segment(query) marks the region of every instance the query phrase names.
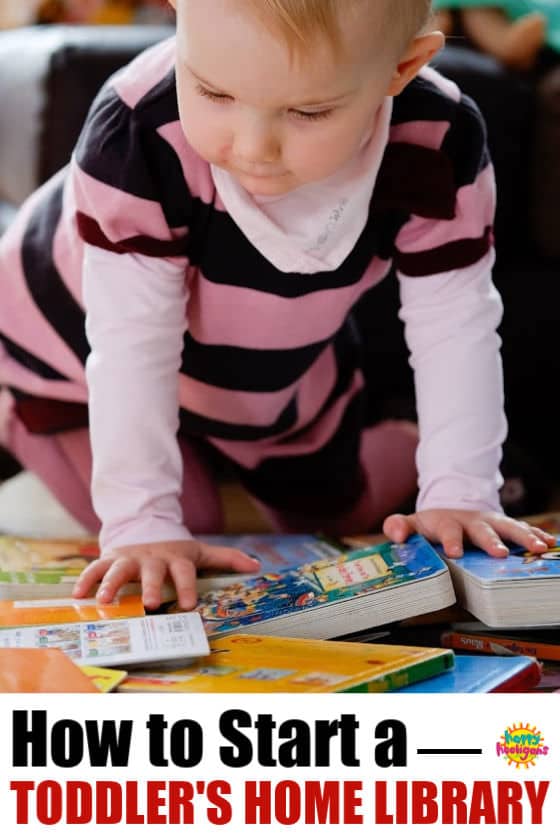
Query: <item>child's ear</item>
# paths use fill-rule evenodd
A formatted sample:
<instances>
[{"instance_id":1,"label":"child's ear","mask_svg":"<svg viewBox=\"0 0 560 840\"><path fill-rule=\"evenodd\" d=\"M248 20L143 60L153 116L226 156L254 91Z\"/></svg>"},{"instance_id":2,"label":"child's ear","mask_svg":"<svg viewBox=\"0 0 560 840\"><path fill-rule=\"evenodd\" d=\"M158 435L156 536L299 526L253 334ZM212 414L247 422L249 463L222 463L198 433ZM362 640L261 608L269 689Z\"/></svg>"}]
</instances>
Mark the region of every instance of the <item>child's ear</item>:
<instances>
[{"instance_id":1,"label":"child's ear","mask_svg":"<svg viewBox=\"0 0 560 840\"><path fill-rule=\"evenodd\" d=\"M176 9L177 2L175 1L177 0L168 0L168 1L173 8Z\"/></svg>"},{"instance_id":2,"label":"child's ear","mask_svg":"<svg viewBox=\"0 0 560 840\"><path fill-rule=\"evenodd\" d=\"M418 36L411 42L398 64L387 92L388 96L398 96L406 86L418 73L444 46L445 40L443 33L437 31Z\"/></svg>"}]
</instances>

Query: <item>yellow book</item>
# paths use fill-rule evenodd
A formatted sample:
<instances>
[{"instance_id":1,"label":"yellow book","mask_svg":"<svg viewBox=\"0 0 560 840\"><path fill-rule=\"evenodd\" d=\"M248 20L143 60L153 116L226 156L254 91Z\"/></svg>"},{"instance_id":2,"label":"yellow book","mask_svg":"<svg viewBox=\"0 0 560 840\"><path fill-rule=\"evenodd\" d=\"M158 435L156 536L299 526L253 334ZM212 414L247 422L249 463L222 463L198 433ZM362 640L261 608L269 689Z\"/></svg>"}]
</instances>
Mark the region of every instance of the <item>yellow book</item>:
<instances>
[{"instance_id":1,"label":"yellow book","mask_svg":"<svg viewBox=\"0 0 560 840\"><path fill-rule=\"evenodd\" d=\"M108 693L115 690L123 681L127 676L128 672L124 670L119 670L112 668L107 668L84 665L78 667L93 683L98 690L103 693Z\"/></svg>"},{"instance_id":2,"label":"yellow book","mask_svg":"<svg viewBox=\"0 0 560 840\"><path fill-rule=\"evenodd\" d=\"M111 604L99 604L95 598L81 599L59 598L22 600L16 601L0 601L0 627L18 627L92 621L98 621L104 619L114 619L144 616L145 612L142 600L140 595L127 595L116 598Z\"/></svg>"},{"instance_id":3,"label":"yellow book","mask_svg":"<svg viewBox=\"0 0 560 840\"><path fill-rule=\"evenodd\" d=\"M455 655L447 649L302 639L248 634L234 634L211 642L211 653L184 668L171 671L152 670L132 672L118 687L119 692L249 693L374 692L391 691L439 674L453 667Z\"/></svg>"}]
</instances>

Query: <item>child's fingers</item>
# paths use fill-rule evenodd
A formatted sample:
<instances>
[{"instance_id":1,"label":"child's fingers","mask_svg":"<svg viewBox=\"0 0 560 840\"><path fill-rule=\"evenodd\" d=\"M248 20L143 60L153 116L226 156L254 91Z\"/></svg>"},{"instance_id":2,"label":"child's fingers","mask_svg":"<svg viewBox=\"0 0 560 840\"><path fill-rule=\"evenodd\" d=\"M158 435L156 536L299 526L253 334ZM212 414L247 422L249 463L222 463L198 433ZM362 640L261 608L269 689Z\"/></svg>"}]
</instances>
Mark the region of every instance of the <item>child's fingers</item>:
<instances>
[{"instance_id":1,"label":"child's fingers","mask_svg":"<svg viewBox=\"0 0 560 840\"><path fill-rule=\"evenodd\" d=\"M442 520L433 538L441 543L444 553L451 558L458 558L463 556L463 527L461 523L455 519L448 518Z\"/></svg>"},{"instance_id":2,"label":"child's fingers","mask_svg":"<svg viewBox=\"0 0 560 840\"><path fill-rule=\"evenodd\" d=\"M163 559L151 559L149 563L140 564L140 574L143 603L147 609L157 609L161 603L162 584L167 574L168 568L167 562Z\"/></svg>"},{"instance_id":3,"label":"child's fingers","mask_svg":"<svg viewBox=\"0 0 560 840\"><path fill-rule=\"evenodd\" d=\"M185 558L177 558L169 562L168 569L169 573L174 583L177 596L177 600L181 609L188 610L192 610L196 605L197 600L196 577L196 569L194 565L191 561L185 562Z\"/></svg>"},{"instance_id":4,"label":"child's fingers","mask_svg":"<svg viewBox=\"0 0 560 840\"><path fill-rule=\"evenodd\" d=\"M466 524L465 530L470 541L487 553L494 557L501 558L505 557L509 554L509 550L502 540L509 535L503 533L502 528L498 528L494 522L490 522L478 518L473 521Z\"/></svg>"},{"instance_id":5,"label":"child's fingers","mask_svg":"<svg viewBox=\"0 0 560 840\"><path fill-rule=\"evenodd\" d=\"M116 596L121 586L130 581L138 579L139 563L134 557L125 557L117 555L110 565L103 578L97 594L97 599L102 603L110 603Z\"/></svg>"},{"instance_id":6,"label":"child's fingers","mask_svg":"<svg viewBox=\"0 0 560 840\"><path fill-rule=\"evenodd\" d=\"M103 578L113 561L108 558L101 558L92 562L82 571L75 584L72 594L73 597L78 598L84 597L89 594L90 590Z\"/></svg>"},{"instance_id":7,"label":"child's fingers","mask_svg":"<svg viewBox=\"0 0 560 840\"><path fill-rule=\"evenodd\" d=\"M415 531L411 517L399 514L395 514L386 518L383 524L383 532L388 539L396 543L403 542Z\"/></svg>"},{"instance_id":8,"label":"child's fingers","mask_svg":"<svg viewBox=\"0 0 560 840\"><path fill-rule=\"evenodd\" d=\"M530 526L534 534L545 542L549 548L551 547L555 547L557 543L557 537L545 531L538 527L534 526Z\"/></svg>"},{"instance_id":9,"label":"child's fingers","mask_svg":"<svg viewBox=\"0 0 560 840\"><path fill-rule=\"evenodd\" d=\"M506 517L497 520L497 523L491 522L495 529L502 539L506 539L536 553L542 552L549 548L549 543L538 531L541 529L535 529L527 523Z\"/></svg>"}]
</instances>

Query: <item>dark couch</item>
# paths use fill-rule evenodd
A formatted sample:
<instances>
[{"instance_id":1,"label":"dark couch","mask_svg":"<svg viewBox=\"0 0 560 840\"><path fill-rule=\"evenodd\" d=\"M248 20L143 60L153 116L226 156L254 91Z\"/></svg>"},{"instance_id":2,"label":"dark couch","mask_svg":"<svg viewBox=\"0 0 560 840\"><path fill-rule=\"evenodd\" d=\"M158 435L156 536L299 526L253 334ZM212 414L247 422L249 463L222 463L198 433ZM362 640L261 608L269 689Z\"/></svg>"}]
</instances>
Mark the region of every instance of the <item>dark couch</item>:
<instances>
[{"instance_id":1,"label":"dark couch","mask_svg":"<svg viewBox=\"0 0 560 840\"><path fill-rule=\"evenodd\" d=\"M560 67L538 83L508 73L491 59L461 46L450 46L436 60L435 65L477 101L487 121L489 143L497 174L499 201L496 221L497 263L495 278L505 302L505 317L501 327L510 433L503 470L511 478L522 477L521 497L507 506L514 513L526 514L546 506L550 486L560 471L560 446L556 446L556 422L549 405L559 368L556 346L560 273L560 219L557 209L560 182ZM104 80L141 50L171 33L166 27L91 27L45 26L0 33L0 233L20 203L38 185L67 162L92 98ZM400 325L394 316L398 307L397 284L388 281L372 291L359 305L355 314L369 343L368 358L376 359L371 371L377 382L375 405L371 407L371 417L409 415L412 410L412 382Z\"/></svg>"}]
</instances>

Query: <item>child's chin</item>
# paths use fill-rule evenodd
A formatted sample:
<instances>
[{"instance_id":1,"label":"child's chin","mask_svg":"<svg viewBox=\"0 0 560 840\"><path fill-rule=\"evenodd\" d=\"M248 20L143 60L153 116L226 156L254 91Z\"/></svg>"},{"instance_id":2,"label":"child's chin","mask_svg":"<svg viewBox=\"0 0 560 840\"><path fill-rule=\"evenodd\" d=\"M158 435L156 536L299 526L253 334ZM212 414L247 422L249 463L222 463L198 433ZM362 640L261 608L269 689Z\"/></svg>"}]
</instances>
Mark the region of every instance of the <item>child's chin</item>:
<instances>
[{"instance_id":1,"label":"child's chin","mask_svg":"<svg viewBox=\"0 0 560 840\"><path fill-rule=\"evenodd\" d=\"M246 191L255 196L270 197L280 196L293 190L297 185L291 178L286 176L274 177L263 177L237 176L240 183Z\"/></svg>"}]
</instances>

